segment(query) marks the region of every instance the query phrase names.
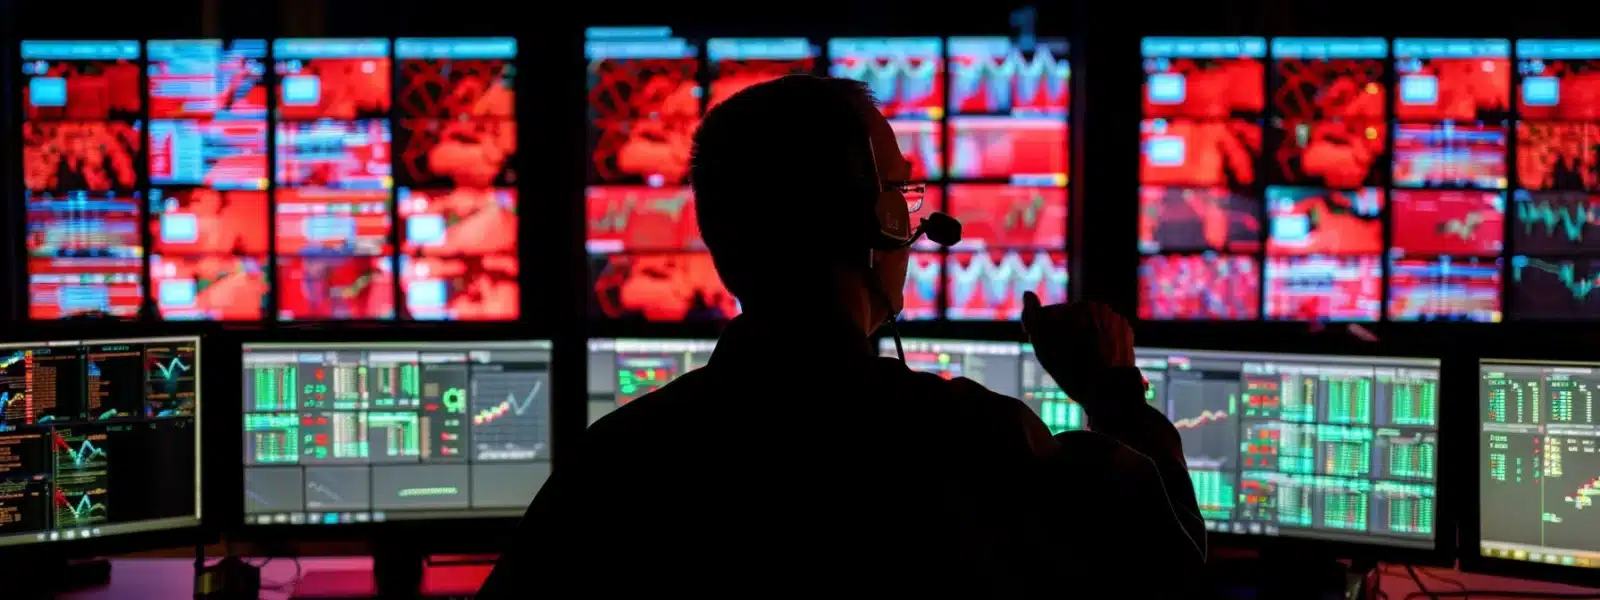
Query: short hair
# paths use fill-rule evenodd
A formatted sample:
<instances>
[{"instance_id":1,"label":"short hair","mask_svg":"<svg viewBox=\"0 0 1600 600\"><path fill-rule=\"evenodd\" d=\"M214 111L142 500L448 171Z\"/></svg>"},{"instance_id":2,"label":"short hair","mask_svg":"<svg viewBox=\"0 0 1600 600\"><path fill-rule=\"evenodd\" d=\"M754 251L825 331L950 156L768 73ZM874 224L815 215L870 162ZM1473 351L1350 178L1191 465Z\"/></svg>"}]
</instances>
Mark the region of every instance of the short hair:
<instances>
[{"instance_id":1,"label":"short hair","mask_svg":"<svg viewBox=\"0 0 1600 600\"><path fill-rule=\"evenodd\" d=\"M871 161L868 126L861 109L877 105L868 86L855 80L803 75L792 75L750 86L712 108L695 133L689 168L701 236L727 289L747 305L795 296L798 290L816 289L817 280L848 257L853 246L845 240L864 215L870 214L870 204L857 207L856 202L871 202L848 191L871 171L861 160ZM865 262L865 252L856 257Z\"/></svg>"}]
</instances>

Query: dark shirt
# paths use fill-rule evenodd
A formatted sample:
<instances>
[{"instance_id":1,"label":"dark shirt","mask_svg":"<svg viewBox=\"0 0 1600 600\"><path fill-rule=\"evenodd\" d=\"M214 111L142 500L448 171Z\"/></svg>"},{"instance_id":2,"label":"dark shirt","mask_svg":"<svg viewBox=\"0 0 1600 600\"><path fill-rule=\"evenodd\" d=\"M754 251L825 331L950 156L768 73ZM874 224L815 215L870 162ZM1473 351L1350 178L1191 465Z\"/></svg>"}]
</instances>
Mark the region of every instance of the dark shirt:
<instances>
[{"instance_id":1,"label":"dark shirt","mask_svg":"<svg viewBox=\"0 0 1600 600\"><path fill-rule=\"evenodd\" d=\"M844 324L764 322L746 315L732 322L706 365L596 421L576 462L561 464L535 499L478 597L615 597L624 594L712 596L812 595L862 591L906 596L995 597L1083 586L1113 569L1139 575L1112 583L1121 595L1145 589L1140 598L1179 593L1203 562L1204 532L1175 428L1146 404L1136 369L1099 383L1121 409L1088 417L1096 431L1052 435L1019 400L995 394L973 381L913 372L897 359L877 357L867 339Z\"/></svg>"}]
</instances>

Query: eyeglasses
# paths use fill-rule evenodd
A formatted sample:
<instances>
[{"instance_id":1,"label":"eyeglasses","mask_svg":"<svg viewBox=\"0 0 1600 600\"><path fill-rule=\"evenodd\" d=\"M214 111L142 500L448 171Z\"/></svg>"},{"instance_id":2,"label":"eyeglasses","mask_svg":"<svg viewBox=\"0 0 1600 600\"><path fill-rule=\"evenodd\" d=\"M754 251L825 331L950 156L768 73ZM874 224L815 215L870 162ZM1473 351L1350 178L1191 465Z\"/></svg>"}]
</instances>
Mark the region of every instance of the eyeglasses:
<instances>
[{"instance_id":1,"label":"eyeglasses","mask_svg":"<svg viewBox=\"0 0 1600 600\"><path fill-rule=\"evenodd\" d=\"M923 205L927 188L926 184L920 183L889 182L885 185L899 192L906 200L908 212L913 214L919 211Z\"/></svg>"}]
</instances>

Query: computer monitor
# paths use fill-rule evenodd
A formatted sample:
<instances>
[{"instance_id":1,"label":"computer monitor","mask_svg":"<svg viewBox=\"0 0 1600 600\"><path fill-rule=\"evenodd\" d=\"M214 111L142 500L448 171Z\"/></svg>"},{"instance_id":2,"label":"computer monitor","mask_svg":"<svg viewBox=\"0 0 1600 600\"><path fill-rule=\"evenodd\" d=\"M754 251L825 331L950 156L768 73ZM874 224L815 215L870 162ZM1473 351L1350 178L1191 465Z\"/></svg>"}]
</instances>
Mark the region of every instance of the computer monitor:
<instances>
[{"instance_id":1,"label":"computer monitor","mask_svg":"<svg viewBox=\"0 0 1600 600\"><path fill-rule=\"evenodd\" d=\"M1309 355L1144 348L1135 348L1136 362L1149 384L1144 401L1166 414L1180 432L1191 478L1208 531L1355 545L1399 555L1421 555L1438 549L1437 474L1439 359ZM908 339L902 341L910 368L949 377L968 377L997 392L1019 398L1037 412L1054 434L1088 428L1083 412L1038 365L1029 343ZM881 341L883 354L894 355L893 340Z\"/></svg>"},{"instance_id":2,"label":"computer monitor","mask_svg":"<svg viewBox=\"0 0 1600 600\"><path fill-rule=\"evenodd\" d=\"M0 344L0 555L10 547L27 546L30 553L103 553L194 541L178 538L182 531L195 532L201 525L200 339L196 337L66 340Z\"/></svg>"},{"instance_id":3,"label":"computer monitor","mask_svg":"<svg viewBox=\"0 0 1600 600\"><path fill-rule=\"evenodd\" d=\"M1464 551L1463 562L1475 561L1517 574L1577 581L1600 582L1600 494L1600 423L1596 414L1596 389L1600 384L1600 362L1572 362L1484 359L1479 364L1479 458L1477 466L1477 505L1476 540L1464 534L1462 545L1477 544L1477 552Z\"/></svg>"},{"instance_id":4,"label":"computer monitor","mask_svg":"<svg viewBox=\"0 0 1600 600\"><path fill-rule=\"evenodd\" d=\"M520 516L549 475L551 450L550 391L551 342L546 340L329 343L244 343L242 349L243 520L246 526L341 525L439 519L507 518Z\"/></svg>"},{"instance_id":5,"label":"computer monitor","mask_svg":"<svg viewBox=\"0 0 1600 600\"><path fill-rule=\"evenodd\" d=\"M1179 431L1197 498L1209 531L1350 544L1405 553L1435 551L1439 543L1437 497L1440 359L1291 354L1138 348L1135 355L1153 393L1152 402L1163 409Z\"/></svg>"},{"instance_id":6,"label":"computer monitor","mask_svg":"<svg viewBox=\"0 0 1600 600\"><path fill-rule=\"evenodd\" d=\"M590 339L588 343L588 414L590 425L617 408L645 394L660 388L684 373L707 364L717 342L712 339Z\"/></svg>"},{"instance_id":7,"label":"computer monitor","mask_svg":"<svg viewBox=\"0 0 1600 600\"><path fill-rule=\"evenodd\" d=\"M1086 425L1081 408L1070 400L1049 375L1037 363L1032 345L1013 342L913 338L902 340L907 364L913 370L935 374L945 378L965 377L979 383L1000 394L1019 399L1039 416L1053 433L1085 429ZM880 339L880 355L897 356L893 339Z\"/></svg>"}]
</instances>

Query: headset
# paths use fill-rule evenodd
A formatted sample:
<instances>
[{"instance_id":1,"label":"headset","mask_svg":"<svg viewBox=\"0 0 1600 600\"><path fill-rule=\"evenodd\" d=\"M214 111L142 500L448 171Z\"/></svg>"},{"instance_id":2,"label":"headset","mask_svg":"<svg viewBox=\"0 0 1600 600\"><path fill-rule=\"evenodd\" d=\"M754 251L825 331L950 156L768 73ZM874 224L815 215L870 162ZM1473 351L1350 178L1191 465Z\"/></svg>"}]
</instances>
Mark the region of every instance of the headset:
<instances>
[{"instance_id":1,"label":"headset","mask_svg":"<svg viewBox=\"0 0 1600 600\"><path fill-rule=\"evenodd\" d=\"M871 204L873 213L867 221L866 244L868 248L867 274L872 279L867 286L874 299L889 308L888 291L876 283L877 253L909 247L923 236L947 248L958 243L963 232L959 221L941 212L934 212L923 218L915 229L910 228L909 215L905 210L903 194L897 189L887 188L876 165L876 150L869 134L863 147L866 153L864 171L869 173L873 184L867 187L875 194ZM1193 549L1201 562L1205 561L1208 554L1208 547L1205 539L1196 540L1188 531L1163 482L1156 478L1175 524ZM905 361L902 339L896 326L898 311L890 311L888 318L880 327L887 327L894 340L897 354L901 362ZM1141 455L1154 471L1159 472L1153 460ZM1197 519L1201 515L1190 515Z\"/></svg>"},{"instance_id":2,"label":"headset","mask_svg":"<svg viewBox=\"0 0 1600 600\"><path fill-rule=\"evenodd\" d=\"M879 252L909 247L923 236L945 247L955 246L961 239L962 227L959 221L941 212L934 212L923 218L914 230L910 226L902 191L886 187L876 164L876 150L869 134L866 138L865 159L872 182L870 188L874 195L867 234L868 257L867 270L869 276L874 276ZM880 327L887 327L894 340L898 357L904 362L903 344L896 325L898 311L891 310L887 320ZM867 285L875 300L889 308L888 292L873 281Z\"/></svg>"}]
</instances>

